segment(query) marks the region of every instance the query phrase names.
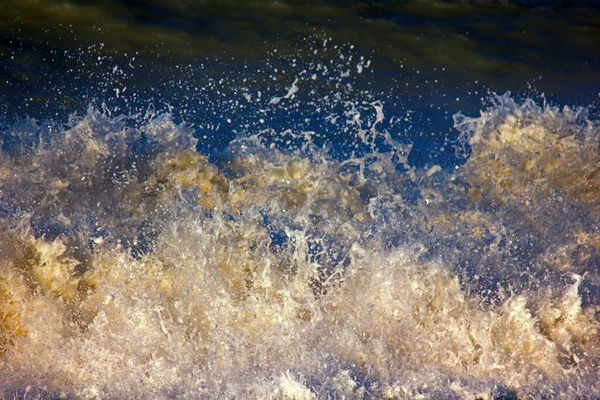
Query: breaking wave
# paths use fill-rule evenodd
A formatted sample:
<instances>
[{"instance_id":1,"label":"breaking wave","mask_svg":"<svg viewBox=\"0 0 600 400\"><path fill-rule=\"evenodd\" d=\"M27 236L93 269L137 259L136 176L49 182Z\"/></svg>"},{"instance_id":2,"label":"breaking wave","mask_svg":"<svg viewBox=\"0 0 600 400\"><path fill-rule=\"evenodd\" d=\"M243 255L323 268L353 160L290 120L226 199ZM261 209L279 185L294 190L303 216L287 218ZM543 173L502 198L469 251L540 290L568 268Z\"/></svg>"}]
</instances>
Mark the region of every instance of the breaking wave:
<instances>
[{"instance_id":1,"label":"breaking wave","mask_svg":"<svg viewBox=\"0 0 600 400\"><path fill-rule=\"evenodd\" d=\"M494 97L477 118L456 113L453 124L460 136L455 148L466 153L458 165L410 165L410 145L400 143L388 132L383 101L356 95L354 103L341 96L322 118L346 138L341 148L320 133L291 126L279 130L254 128L265 123L257 118L220 151L198 152L200 131L165 112L117 116L96 107L63 123L27 119L3 124L0 166L0 386L6 396L89 398L295 398L445 398L598 397L600 274L600 182L599 125L584 108L559 108L529 100L517 102L509 94ZM294 99L315 76L306 71L279 95L263 99L252 118L268 109L301 112ZM249 92L236 94L252 108L257 96ZM315 115L320 103L310 100ZM363 59L357 72L369 66Z\"/></svg>"}]
</instances>

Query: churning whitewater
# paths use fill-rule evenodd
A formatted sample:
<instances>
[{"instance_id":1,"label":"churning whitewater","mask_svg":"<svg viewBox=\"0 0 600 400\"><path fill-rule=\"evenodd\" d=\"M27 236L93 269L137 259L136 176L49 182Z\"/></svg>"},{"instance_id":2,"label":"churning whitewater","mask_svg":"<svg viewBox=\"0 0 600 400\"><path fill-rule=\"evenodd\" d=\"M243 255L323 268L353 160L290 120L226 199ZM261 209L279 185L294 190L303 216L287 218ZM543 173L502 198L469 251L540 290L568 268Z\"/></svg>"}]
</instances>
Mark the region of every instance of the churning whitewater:
<instances>
[{"instance_id":1,"label":"churning whitewater","mask_svg":"<svg viewBox=\"0 0 600 400\"><path fill-rule=\"evenodd\" d=\"M353 92L343 79L370 66L367 59L353 60L352 68L336 70L320 64L301 72L271 96L244 87L229 104L257 111L224 149L207 154L197 151L201 128L176 122L168 112L118 115L105 109L91 107L85 116L74 115L66 122L26 119L3 123L0 167L0 388L4 397L73 398L254 398L277 399L375 398L456 398L599 397L600 328L600 184L599 123L583 108L556 107L531 100L516 101L508 94L492 97L479 116L454 115L454 126L461 138L453 147L465 159L456 165L410 165L410 146L391 138L384 102L365 92ZM322 132L306 131L291 125L279 130L259 128L270 113L302 113L305 108L347 139L341 152ZM319 99L309 84L324 78L337 93Z\"/></svg>"}]
</instances>

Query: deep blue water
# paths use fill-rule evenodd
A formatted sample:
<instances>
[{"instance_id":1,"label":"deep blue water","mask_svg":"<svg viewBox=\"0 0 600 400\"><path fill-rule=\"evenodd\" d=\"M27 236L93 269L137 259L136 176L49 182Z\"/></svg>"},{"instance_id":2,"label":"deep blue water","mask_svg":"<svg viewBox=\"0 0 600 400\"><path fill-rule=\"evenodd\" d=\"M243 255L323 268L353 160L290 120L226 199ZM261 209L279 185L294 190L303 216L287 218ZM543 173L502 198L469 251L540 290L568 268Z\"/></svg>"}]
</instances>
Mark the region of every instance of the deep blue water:
<instances>
[{"instance_id":1,"label":"deep blue water","mask_svg":"<svg viewBox=\"0 0 600 400\"><path fill-rule=\"evenodd\" d=\"M226 80L219 87L226 99L247 78L255 88L274 89L290 84L293 76L312 62L337 59L336 51L313 53L323 39L329 39L330 46L353 46L353 54L373 60L370 68L353 83L355 91L367 89L385 103L389 115L411 115L411 120L393 133L417 142L413 155L418 158L437 157L427 150L439 148L444 136L453 134L450 116L458 111L477 113L490 92L502 93L509 91L521 98L544 96L552 104L586 105L598 103L600 64L598 55L600 16L596 2L576 1L503 2L491 1L458 2L450 1L366 1L210 2L112 1L38 3L7 1L1 5L2 17L0 41L0 103L8 119L26 115L39 119L62 119L75 111L83 115L90 103L123 113L145 109L150 102L159 110L169 105L178 119L200 124L223 125L225 99L211 90L210 81ZM224 128L203 144L224 146L236 135ZM304 124L304 115L291 115L294 126L323 129L317 124ZM287 70L276 84L270 77L274 69ZM290 125L280 113L274 117L273 126ZM326 94L331 87L316 87Z\"/></svg>"}]
</instances>

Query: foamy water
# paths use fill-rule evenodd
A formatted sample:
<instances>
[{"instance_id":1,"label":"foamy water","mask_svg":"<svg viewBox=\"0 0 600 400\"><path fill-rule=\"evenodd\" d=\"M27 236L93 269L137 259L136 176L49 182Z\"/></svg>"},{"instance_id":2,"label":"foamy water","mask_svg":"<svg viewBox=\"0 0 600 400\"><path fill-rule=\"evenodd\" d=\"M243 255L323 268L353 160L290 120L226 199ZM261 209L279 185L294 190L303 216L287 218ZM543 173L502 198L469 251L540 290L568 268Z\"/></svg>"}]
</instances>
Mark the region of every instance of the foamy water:
<instances>
[{"instance_id":1,"label":"foamy water","mask_svg":"<svg viewBox=\"0 0 600 400\"><path fill-rule=\"evenodd\" d=\"M311 61L263 91L244 81L223 95L216 80L205 88L232 101L222 110L236 137L221 151L206 155L197 151L198 139L212 122L197 126L176 122L167 111L120 115L109 107L91 109L64 122L26 119L4 125L0 165L0 388L6 398L260 398L275 399L376 398L566 398L599 396L600 328L599 142L600 127L585 108L556 107L529 100L517 102L508 94L492 97L479 116L455 114L453 123L461 139L444 151L466 152L464 163L413 167L408 159L412 147L393 138L399 116L386 115L385 102L369 91L354 91L354 80L371 67L368 58L347 56L333 66ZM305 113L329 127L327 132L307 131L287 118ZM326 97L312 86L321 82L333 89Z\"/></svg>"}]
</instances>

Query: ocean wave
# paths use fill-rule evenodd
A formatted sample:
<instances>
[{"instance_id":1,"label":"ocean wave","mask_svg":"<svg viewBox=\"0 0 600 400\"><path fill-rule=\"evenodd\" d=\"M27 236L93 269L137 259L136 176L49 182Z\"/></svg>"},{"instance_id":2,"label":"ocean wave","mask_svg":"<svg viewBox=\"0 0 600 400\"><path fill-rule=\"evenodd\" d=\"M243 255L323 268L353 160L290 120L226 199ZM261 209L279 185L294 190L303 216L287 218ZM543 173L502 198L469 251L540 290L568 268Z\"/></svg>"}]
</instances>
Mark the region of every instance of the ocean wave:
<instances>
[{"instance_id":1,"label":"ocean wave","mask_svg":"<svg viewBox=\"0 0 600 400\"><path fill-rule=\"evenodd\" d=\"M267 134L238 136L221 154L199 154L194 130L163 113L118 118L91 108L85 116L49 127L30 119L4 127L0 168L0 370L4 395L89 398L328 398L478 398L542 396L598 397L600 274L598 222L598 121L591 120L585 108L559 108L529 100L519 103L507 95L493 97L490 106L477 117L455 114L455 126L468 153L465 163L452 167L408 165L409 148L393 141L379 125L384 110L375 102L364 107L374 114L355 130L357 142L367 146L363 153L340 158L332 147L314 145L314 133L289 130L279 142Z\"/></svg>"}]
</instances>

